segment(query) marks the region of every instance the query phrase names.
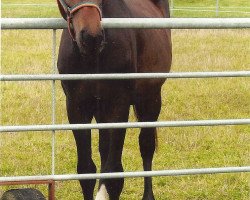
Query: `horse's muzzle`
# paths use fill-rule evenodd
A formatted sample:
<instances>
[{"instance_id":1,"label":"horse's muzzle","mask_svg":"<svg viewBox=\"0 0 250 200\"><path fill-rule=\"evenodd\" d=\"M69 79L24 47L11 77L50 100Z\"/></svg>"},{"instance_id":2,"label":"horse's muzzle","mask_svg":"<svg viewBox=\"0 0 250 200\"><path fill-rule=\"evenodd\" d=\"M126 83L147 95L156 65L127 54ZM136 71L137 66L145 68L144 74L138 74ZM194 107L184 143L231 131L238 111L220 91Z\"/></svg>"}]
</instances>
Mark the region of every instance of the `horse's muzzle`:
<instances>
[{"instance_id":1,"label":"horse's muzzle","mask_svg":"<svg viewBox=\"0 0 250 200\"><path fill-rule=\"evenodd\" d=\"M83 30L79 33L79 37L77 42L81 53L86 55L90 54L90 55L98 53L100 53L104 47L105 39L104 34L105 33L101 32L96 35L89 34L88 31L84 30Z\"/></svg>"}]
</instances>

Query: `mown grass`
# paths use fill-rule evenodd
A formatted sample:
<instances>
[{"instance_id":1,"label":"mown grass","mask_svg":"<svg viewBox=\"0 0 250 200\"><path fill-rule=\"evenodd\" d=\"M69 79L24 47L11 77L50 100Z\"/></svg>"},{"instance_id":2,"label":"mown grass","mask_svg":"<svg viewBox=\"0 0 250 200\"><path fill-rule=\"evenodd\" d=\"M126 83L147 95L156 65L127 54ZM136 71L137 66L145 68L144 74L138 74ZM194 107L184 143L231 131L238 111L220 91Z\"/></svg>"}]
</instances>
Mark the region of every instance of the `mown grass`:
<instances>
[{"instance_id":1,"label":"mown grass","mask_svg":"<svg viewBox=\"0 0 250 200\"><path fill-rule=\"evenodd\" d=\"M154 159L154 170L211 167L236 166L244 166L249 165L250 126L222 126L217 127L163 128L159 128L159 147ZM168 80L163 88L163 105L160 120L179 120L249 118L250 112L250 83L248 78L217 78L215 79L190 79ZM172 71L217 71L250 70L250 49L249 45L250 39L250 34L248 30L173 30L173 64ZM160 177L154 178L154 190L156 199L198 199L232 199L245 200L249 199L250 190L249 181L250 176L246 173L239 174L228 174L174 177ZM33 132L31 133L5 133L0 135L1 148L0 155L1 159L0 170L0 176L41 175L51 173L51 132ZM51 82L1 82L1 125L51 124ZM2 31L2 47L1 74L39 74L52 72L51 43L51 31ZM56 132L56 174L76 173L76 156L74 140L70 131ZM138 130L129 128L124 147L123 163L125 171L143 170L138 146ZM77 181L57 182L56 189L56 198L62 200L81 199L80 187ZM143 184L143 178L137 179L126 179L124 190L121 199L127 200L137 199L142 196ZM68 123L65 108L65 99L59 81L56 85L56 124ZM99 170L100 162L98 148L98 133L94 130L93 137L93 156ZM46 186L34 186L40 189L46 194ZM0 187L0 194L11 187ZM135 121L132 113L129 121ZM37 16L29 13L29 18ZM10 16L16 16L14 11ZM57 39L59 44L60 37L58 35ZM32 1L23 1L24 4Z\"/></svg>"}]
</instances>

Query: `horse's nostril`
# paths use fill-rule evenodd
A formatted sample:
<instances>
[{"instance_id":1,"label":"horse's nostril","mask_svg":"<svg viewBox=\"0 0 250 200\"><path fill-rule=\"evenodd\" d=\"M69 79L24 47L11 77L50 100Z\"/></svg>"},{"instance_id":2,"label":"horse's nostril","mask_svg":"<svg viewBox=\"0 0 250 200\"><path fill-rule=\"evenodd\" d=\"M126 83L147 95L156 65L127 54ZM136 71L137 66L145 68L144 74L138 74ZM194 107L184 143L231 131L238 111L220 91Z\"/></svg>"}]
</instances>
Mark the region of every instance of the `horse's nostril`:
<instances>
[{"instance_id":1,"label":"horse's nostril","mask_svg":"<svg viewBox=\"0 0 250 200\"><path fill-rule=\"evenodd\" d=\"M101 45L103 38L102 34L94 35L94 36L90 34L85 30L84 30L82 31L81 32L81 40L83 41L81 41L86 47L87 48L91 50L91 49L93 50L99 48L100 44Z\"/></svg>"},{"instance_id":2,"label":"horse's nostril","mask_svg":"<svg viewBox=\"0 0 250 200\"><path fill-rule=\"evenodd\" d=\"M103 40L103 35L102 34L98 34L96 37L96 41L99 45Z\"/></svg>"},{"instance_id":3,"label":"horse's nostril","mask_svg":"<svg viewBox=\"0 0 250 200\"><path fill-rule=\"evenodd\" d=\"M91 38L87 31L86 30L82 30L84 31L81 31L81 38L83 41L84 42L91 40Z\"/></svg>"}]
</instances>

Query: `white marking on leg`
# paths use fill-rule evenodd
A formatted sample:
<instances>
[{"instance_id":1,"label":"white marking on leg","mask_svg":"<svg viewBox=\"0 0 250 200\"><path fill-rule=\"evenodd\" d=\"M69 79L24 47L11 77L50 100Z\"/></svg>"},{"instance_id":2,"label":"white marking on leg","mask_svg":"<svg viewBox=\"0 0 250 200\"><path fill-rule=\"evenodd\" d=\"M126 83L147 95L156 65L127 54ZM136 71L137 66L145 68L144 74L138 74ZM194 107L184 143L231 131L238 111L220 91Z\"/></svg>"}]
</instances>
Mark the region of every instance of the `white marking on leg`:
<instances>
[{"instance_id":1,"label":"white marking on leg","mask_svg":"<svg viewBox=\"0 0 250 200\"><path fill-rule=\"evenodd\" d=\"M96 200L109 200L109 196L105 185L103 184L102 184L99 190L95 199Z\"/></svg>"}]
</instances>

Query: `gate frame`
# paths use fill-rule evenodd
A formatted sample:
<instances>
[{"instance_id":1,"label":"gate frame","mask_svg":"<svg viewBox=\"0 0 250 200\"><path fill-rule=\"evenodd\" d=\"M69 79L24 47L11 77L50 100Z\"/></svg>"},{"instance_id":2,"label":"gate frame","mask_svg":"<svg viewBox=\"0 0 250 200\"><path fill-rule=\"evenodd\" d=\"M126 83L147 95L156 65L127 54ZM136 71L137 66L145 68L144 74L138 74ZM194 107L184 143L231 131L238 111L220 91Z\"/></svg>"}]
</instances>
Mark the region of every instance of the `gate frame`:
<instances>
[{"instance_id":1,"label":"gate frame","mask_svg":"<svg viewBox=\"0 0 250 200\"><path fill-rule=\"evenodd\" d=\"M55 130L62 130L55 123L55 96L55 80L65 80L87 79L89 75L56 75L56 30L66 28L66 22L62 19L52 19L40 18L42 19L3 18L1 21L1 27L3 30L10 29L53 29L52 40L52 74L48 75L39 75L30 77L29 75L0 75L0 81L50 80L52 83L52 125L43 125L44 130L48 129L52 131L52 175L44 176L36 176L0 177L0 185L48 184L49 196L49 200L55 200L55 181L89 179L128 177L164 176L176 176L200 174L233 173L250 172L250 166L240 167L209 168L197 169L169 170L142 172L129 172L105 174L95 174L55 175ZM159 28L182 29L227 29L250 28L250 18L174 18L167 19L149 18L144 19L136 18L125 18L121 19L117 18L104 18L102 24L104 28ZM159 78L163 77L176 78L201 78L224 77L250 77L250 71L239 71L235 72L205 72L183 73L159 73L135 74L126 74L127 78ZM173 121L171 126L179 127L188 126L207 126L230 125L235 125L250 124L250 119L233 119L231 120L211 120L189 121L183 121L178 124L178 121ZM68 129L72 130L74 126L80 129L90 129L94 128L99 129L101 125L107 126L112 125L116 126L120 123L103 124L95 125L89 124L89 128L87 124L80 125L66 125L63 130ZM33 130L32 127L24 126L0 126L0 132ZM128 125L120 124L122 126L135 128L148 125L141 123L125 123ZM160 126L165 127L170 126L171 122L156 122L150 125L156 127ZM113 75L94 75L98 77L92 79L115 79ZM122 77L115 77L119 79Z\"/></svg>"}]
</instances>

